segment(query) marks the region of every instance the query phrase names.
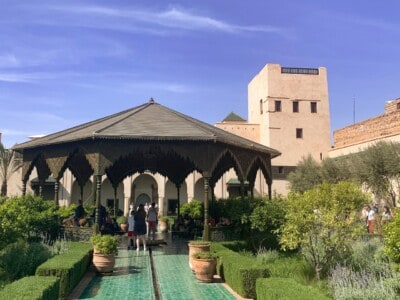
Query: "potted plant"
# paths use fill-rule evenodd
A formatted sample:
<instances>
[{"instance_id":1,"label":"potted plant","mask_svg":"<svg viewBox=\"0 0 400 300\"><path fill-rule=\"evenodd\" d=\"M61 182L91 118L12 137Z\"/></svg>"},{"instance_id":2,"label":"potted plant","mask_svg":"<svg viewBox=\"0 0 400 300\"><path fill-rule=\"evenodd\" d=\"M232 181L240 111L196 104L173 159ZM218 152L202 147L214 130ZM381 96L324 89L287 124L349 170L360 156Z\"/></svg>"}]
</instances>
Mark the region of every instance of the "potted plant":
<instances>
[{"instance_id":1,"label":"potted plant","mask_svg":"<svg viewBox=\"0 0 400 300\"><path fill-rule=\"evenodd\" d=\"M159 227L161 232L168 232L168 229L169 221L168 217L164 216L161 216L159 219Z\"/></svg>"},{"instance_id":2,"label":"potted plant","mask_svg":"<svg viewBox=\"0 0 400 300\"><path fill-rule=\"evenodd\" d=\"M91 238L90 240L94 248L93 257L93 264L99 273L109 274L113 272L113 270L115 263L115 255L118 251L118 241L115 236L95 234Z\"/></svg>"},{"instance_id":3,"label":"potted plant","mask_svg":"<svg viewBox=\"0 0 400 300\"><path fill-rule=\"evenodd\" d=\"M206 252L199 252L192 255L194 272L195 272L196 279L200 281L205 283L209 283L213 281L213 277L216 272L217 256L209 251L204 251Z\"/></svg>"},{"instance_id":4,"label":"potted plant","mask_svg":"<svg viewBox=\"0 0 400 300\"><path fill-rule=\"evenodd\" d=\"M128 218L126 216L122 215L123 216L118 216L117 219L117 223L119 224L121 231L126 232L128 231Z\"/></svg>"},{"instance_id":5,"label":"potted plant","mask_svg":"<svg viewBox=\"0 0 400 300\"><path fill-rule=\"evenodd\" d=\"M208 241L196 240L192 240L194 241L189 241L188 245L189 249L189 266L194 273L193 264L193 260L192 256L197 253L201 252L210 251L210 247L211 243Z\"/></svg>"}]
</instances>

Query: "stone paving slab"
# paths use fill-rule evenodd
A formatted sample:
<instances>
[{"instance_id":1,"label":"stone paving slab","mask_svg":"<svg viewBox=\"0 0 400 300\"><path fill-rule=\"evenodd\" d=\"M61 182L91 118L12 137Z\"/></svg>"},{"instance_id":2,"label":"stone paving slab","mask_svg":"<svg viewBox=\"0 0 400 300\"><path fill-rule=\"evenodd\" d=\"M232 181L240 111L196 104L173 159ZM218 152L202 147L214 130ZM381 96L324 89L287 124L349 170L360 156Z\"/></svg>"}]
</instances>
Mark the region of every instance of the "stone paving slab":
<instances>
[{"instance_id":1,"label":"stone paving slab","mask_svg":"<svg viewBox=\"0 0 400 300\"><path fill-rule=\"evenodd\" d=\"M160 298L164 300L188 300L192 299L199 300L216 300L243 299L237 295L228 287L220 282L208 283L202 283L196 280L195 276L191 271L188 262L188 241L184 239L172 239L164 235L164 238L168 243L151 247L153 261ZM145 251L127 250L124 244L119 250L113 275L109 276L101 276L97 275L93 272L88 272L79 286L68 299L113 299L117 300L124 299L136 299L151 300L156 299L154 289L149 250Z\"/></svg>"},{"instance_id":2,"label":"stone paving slab","mask_svg":"<svg viewBox=\"0 0 400 300\"><path fill-rule=\"evenodd\" d=\"M237 299L220 283L200 283L190 269L188 261L188 256L180 254L176 255L167 255L159 251L153 251L153 256L157 279L161 295L163 300L170 300L183 299L187 300L214 299L222 300Z\"/></svg>"},{"instance_id":3,"label":"stone paving slab","mask_svg":"<svg viewBox=\"0 0 400 300\"><path fill-rule=\"evenodd\" d=\"M82 294L79 299L134 299L150 300L155 299L152 276L148 252L132 250L131 251L120 249L117 257L113 275L109 276L94 276Z\"/></svg>"}]
</instances>

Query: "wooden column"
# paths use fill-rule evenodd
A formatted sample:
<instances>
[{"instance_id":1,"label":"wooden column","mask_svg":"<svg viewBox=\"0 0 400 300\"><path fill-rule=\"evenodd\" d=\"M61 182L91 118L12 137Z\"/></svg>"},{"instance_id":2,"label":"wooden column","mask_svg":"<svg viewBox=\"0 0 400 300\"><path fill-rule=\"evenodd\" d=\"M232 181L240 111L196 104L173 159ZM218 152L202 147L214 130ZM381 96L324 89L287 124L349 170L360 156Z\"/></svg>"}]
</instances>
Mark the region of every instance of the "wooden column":
<instances>
[{"instance_id":1,"label":"wooden column","mask_svg":"<svg viewBox=\"0 0 400 300\"><path fill-rule=\"evenodd\" d=\"M84 186L82 185L80 185L80 198L83 202L84 201L83 196L84 190Z\"/></svg>"},{"instance_id":2,"label":"wooden column","mask_svg":"<svg viewBox=\"0 0 400 300\"><path fill-rule=\"evenodd\" d=\"M272 198L272 183L268 182L267 186L268 184L268 197L270 201Z\"/></svg>"},{"instance_id":3,"label":"wooden column","mask_svg":"<svg viewBox=\"0 0 400 300\"><path fill-rule=\"evenodd\" d=\"M180 184L176 184L177 192L177 197L178 203L177 207L178 211L178 219L180 215L180 189L181 185Z\"/></svg>"},{"instance_id":4,"label":"wooden column","mask_svg":"<svg viewBox=\"0 0 400 300\"><path fill-rule=\"evenodd\" d=\"M96 176L94 175L93 174L92 190L93 204L96 204Z\"/></svg>"},{"instance_id":5,"label":"wooden column","mask_svg":"<svg viewBox=\"0 0 400 300\"><path fill-rule=\"evenodd\" d=\"M209 231L209 205L208 201L209 189L209 177L203 177L204 181L204 225L203 240L208 241L210 240Z\"/></svg>"},{"instance_id":6,"label":"wooden column","mask_svg":"<svg viewBox=\"0 0 400 300\"><path fill-rule=\"evenodd\" d=\"M114 190L114 218L116 218L117 214L117 202L116 204L117 198L117 190L118 184L117 186L113 186Z\"/></svg>"},{"instance_id":7,"label":"wooden column","mask_svg":"<svg viewBox=\"0 0 400 300\"><path fill-rule=\"evenodd\" d=\"M100 216L99 211L101 203L101 183L102 175L95 175L95 182L96 190L95 188L96 196L96 205L95 222L94 231L95 233L99 233L100 231Z\"/></svg>"},{"instance_id":8,"label":"wooden column","mask_svg":"<svg viewBox=\"0 0 400 300\"><path fill-rule=\"evenodd\" d=\"M55 205L58 206L59 204L59 181L58 177L55 181L54 188L54 197Z\"/></svg>"},{"instance_id":9,"label":"wooden column","mask_svg":"<svg viewBox=\"0 0 400 300\"><path fill-rule=\"evenodd\" d=\"M24 179L22 182L22 195L25 196L26 194L26 182Z\"/></svg>"}]
</instances>

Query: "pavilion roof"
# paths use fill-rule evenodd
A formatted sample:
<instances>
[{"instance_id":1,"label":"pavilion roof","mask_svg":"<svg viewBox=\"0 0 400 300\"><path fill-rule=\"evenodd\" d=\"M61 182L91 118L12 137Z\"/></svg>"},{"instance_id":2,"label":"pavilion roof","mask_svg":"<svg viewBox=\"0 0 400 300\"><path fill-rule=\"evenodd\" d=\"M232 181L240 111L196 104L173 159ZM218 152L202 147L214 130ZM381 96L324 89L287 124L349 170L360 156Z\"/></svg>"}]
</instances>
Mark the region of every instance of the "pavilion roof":
<instances>
[{"instance_id":1,"label":"pavilion roof","mask_svg":"<svg viewBox=\"0 0 400 300\"><path fill-rule=\"evenodd\" d=\"M149 102L127 110L86 123L23 143L15 145L12 149L17 150L60 144L85 140L106 139L118 139L158 141L202 141L219 142L270 153L272 158L280 155L279 151L262 145L233 134L163 106L151 99Z\"/></svg>"}]
</instances>

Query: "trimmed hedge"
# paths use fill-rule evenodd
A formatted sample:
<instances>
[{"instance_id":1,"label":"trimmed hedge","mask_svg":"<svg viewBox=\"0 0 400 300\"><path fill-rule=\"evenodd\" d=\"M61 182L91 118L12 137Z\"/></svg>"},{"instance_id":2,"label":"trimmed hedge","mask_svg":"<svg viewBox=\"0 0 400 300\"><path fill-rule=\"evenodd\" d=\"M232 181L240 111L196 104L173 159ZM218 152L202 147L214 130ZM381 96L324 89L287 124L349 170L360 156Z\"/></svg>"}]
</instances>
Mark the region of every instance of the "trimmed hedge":
<instances>
[{"instance_id":1,"label":"trimmed hedge","mask_svg":"<svg viewBox=\"0 0 400 300\"><path fill-rule=\"evenodd\" d=\"M75 242L70 242L68 251L54 257L50 259L38 267L36 271L36 275L43 276L55 276L60 278L60 285L59 296L61 299L66 298L79 282L84 275L91 261L93 248L91 244Z\"/></svg>"},{"instance_id":2,"label":"trimmed hedge","mask_svg":"<svg viewBox=\"0 0 400 300\"><path fill-rule=\"evenodd\" d=\"M330 299L326 295L322 294L319 290L313 287L303 285L290 278L283 278L273 277L271 278L261 278L257 279L256 283L256 287L257 299L260 300L307 300L311 299L316 300L326 300Z\"/></svg>"},{"instance_id":3,"label":"trimmed hedge","mask_svg":"<svg viewBox=\"0 0 400 300\"><path fill-rule=\"evenodd\" d=\"M237 255L230 255L222 257L222 261L224 274L224 279L229 286L233 289L240 295L245 298L251 298L256 299L256 282L257 278L264 278L269 276L269 270L264 266L256 265L254 259L253 259L236 254Z\"/></svg>"},{"instance_id":4,"label":"trimmed hedge","mask_svg":"<svg viewBox=\"0 0 400 300\"><path fill-rule=\"evenodd\" d=\"M42 277L44 276L28 276L30 277L25 277L12 283L5 286L3 290L0 291L0 299L8 299L31 300L51 300L59 298L59 289L60 279L56 277L50 276Z\"/></svg>"},{"instance_id":5,"label":"trimmed hedge","mask_svg":"<svg viewBox=\"0 0 400 300\"><path fill-rule=\"evenodd\" d=\"M268 277L270 272L267 267L259 264L255 259L241 255L227 248L230 246L235 245L234 243L211 243L211 251L215 252L218 256L217 272L225 281L228 285L240 295L245 298L252 298L256 299L256 282L257 278L261 278Z\"/></svg>"}]
</instances>

